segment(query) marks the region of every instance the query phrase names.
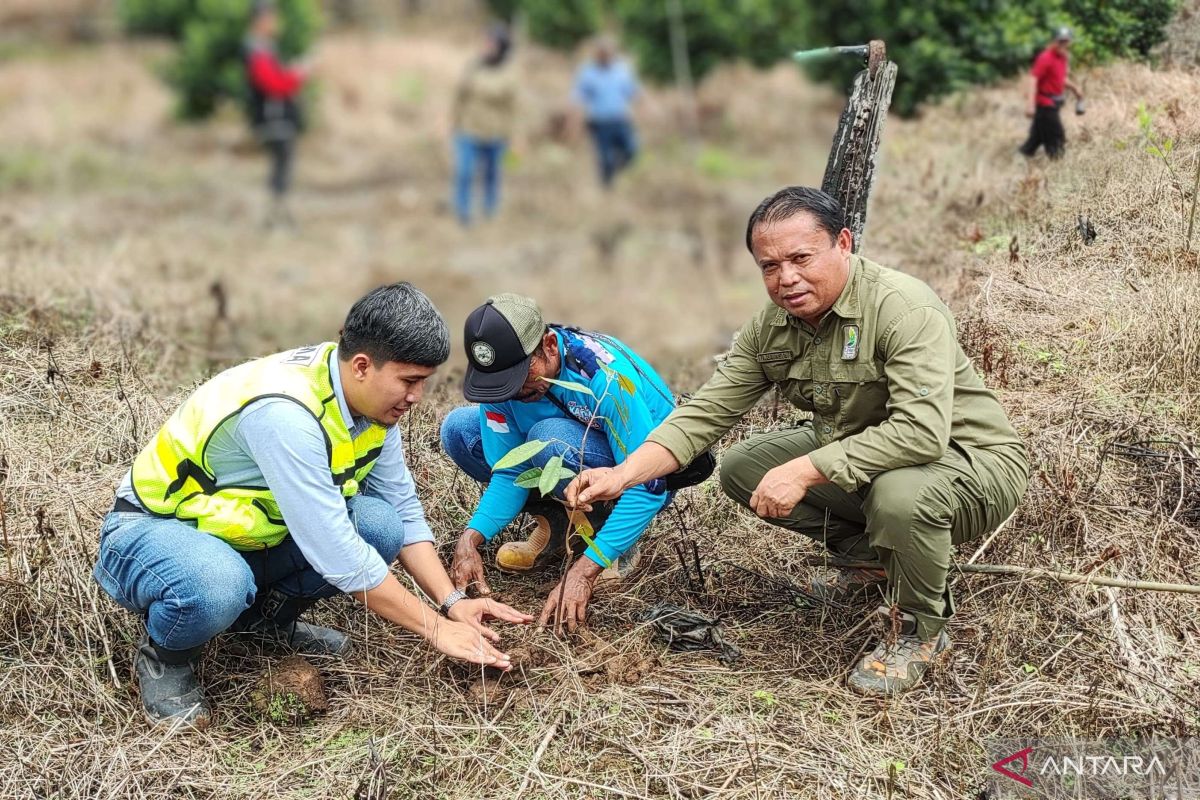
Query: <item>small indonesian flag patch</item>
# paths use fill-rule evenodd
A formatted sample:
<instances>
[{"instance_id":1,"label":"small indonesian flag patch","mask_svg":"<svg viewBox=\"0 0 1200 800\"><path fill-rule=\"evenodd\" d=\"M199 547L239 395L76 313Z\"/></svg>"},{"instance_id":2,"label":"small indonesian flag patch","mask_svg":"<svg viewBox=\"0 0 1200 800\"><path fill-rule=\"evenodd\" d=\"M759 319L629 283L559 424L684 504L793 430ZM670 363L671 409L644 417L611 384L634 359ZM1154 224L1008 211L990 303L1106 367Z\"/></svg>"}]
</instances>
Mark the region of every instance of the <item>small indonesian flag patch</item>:
<instances>
[{"instance_id":1,"label":"small indonesian flag patch","mask_svg":"<svg viewBox=\"0 0 1200 800\"><path fill-rule=\"evenodd\" d=\"M509 433L509 427L505 415L494 411L485 411L485 417L487 426L496 433L505 434Z\"/></svg>"}]
</instances>

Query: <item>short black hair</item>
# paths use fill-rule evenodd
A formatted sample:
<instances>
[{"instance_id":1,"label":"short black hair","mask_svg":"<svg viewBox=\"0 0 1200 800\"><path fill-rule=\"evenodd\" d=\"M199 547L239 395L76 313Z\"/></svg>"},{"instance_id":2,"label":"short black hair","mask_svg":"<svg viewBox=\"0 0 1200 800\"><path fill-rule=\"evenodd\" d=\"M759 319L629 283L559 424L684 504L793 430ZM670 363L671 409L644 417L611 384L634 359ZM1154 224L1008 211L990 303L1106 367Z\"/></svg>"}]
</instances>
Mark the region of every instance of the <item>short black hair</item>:
<instances>
[{"instance_id":1,"label":"short black hair","mask_svg":"<svg viewBox=\"0 0 1200 800\"><path fill-rule=\"evenodd\" d=\"M400 282L374 289L355 303L347 314L338 345L340 359L347 360L359 352L368 354L376 366L389 362L402 362L428 367L437 367L448 359L450 350L449 334L444 319L427 296L408 282Z\"/></svg>"},{"instance_id":2,"label":"short black hair","mask_svg":"<svg viewBox=\"0 0 1200 800\"><path fill-rule=\"evenodd\" d=\"M806 212L813 216L818 226L829 234L831 241L835 241L841 230L846 227L844 212L840 204L834 197L820 189L801 186L788 186L764 199L751 214L746 228L746 247L753 253L752 238L756 227L786 220L799 213Z\"/></svg>"}]
</instances>

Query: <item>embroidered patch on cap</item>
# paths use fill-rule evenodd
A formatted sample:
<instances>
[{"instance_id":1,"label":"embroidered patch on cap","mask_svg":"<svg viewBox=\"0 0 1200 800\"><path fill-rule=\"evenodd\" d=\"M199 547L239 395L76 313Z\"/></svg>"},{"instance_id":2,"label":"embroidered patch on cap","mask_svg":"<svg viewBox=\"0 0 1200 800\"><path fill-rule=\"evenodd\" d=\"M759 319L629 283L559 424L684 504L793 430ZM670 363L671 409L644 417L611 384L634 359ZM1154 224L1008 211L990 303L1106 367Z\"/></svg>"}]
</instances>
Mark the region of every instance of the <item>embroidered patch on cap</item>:
<instances>
[{"instance_id":1,"label":"embroidered patch on cap","mask_svg":"<svg viewBox=\"0 0 1200 800\"><path fill-rule=\"evenodd\" d=\"M490 366L494 363L496 354L495 350L488 342L478 341L472 345L472 355L476 363L481 366L486 367Z\"/></svg>"}]
</instances>

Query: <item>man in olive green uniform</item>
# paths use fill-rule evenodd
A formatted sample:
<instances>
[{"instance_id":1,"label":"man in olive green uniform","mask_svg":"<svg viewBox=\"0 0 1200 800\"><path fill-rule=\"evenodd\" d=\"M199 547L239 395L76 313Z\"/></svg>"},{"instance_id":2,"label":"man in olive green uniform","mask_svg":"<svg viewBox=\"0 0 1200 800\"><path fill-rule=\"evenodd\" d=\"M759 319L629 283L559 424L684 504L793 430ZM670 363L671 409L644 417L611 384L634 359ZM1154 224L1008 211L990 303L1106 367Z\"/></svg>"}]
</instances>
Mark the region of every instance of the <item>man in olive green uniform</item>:
<instances>
[{"instance_id":1,"label":"man in olive green uniform","mask_svg":"<svg viewBox=\"0 0 1200 800\"><path fill-rule=\"evenodd\" d=\"M1024 448L993 393L984 386L957 342L954 318L925 283L852 254L852 239L837 201L820 190L790 186L763 201L748 220L747 244L759 266L771 302L741 330L728 356L690 402L674 411L621 466L583 472L568 490L568 500L584 507L678 468L715 443L772 387L814 418L800 427L752 436L729 449L721 463L721 485L728 495L770 522L814 538L839 557L882 562L883 570L847 570L816 590L828 598L877 585L885 590L884 614L896 607L900 626L853 669L848 684L864 694L892 694L909 689L950 642L943 628L954 609L947 582L952 546L995 529L1013 512L1027 484L1028 468Z\"/></svg>"}]
</instances>

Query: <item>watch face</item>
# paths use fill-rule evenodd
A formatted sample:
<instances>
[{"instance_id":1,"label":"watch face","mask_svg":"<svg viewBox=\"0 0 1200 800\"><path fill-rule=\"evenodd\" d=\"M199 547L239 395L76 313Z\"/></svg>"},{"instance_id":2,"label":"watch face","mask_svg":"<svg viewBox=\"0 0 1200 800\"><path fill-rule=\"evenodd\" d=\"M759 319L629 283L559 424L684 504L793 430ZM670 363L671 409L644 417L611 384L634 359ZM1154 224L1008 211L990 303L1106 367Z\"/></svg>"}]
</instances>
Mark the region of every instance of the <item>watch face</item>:
<instances>
[{"instance_id":1,"label":"watch face","mask_svg":"<svg viewBox=\"0 0 1200 800\"><path fill-rule=\"evenodd\" d=\"M486 342L478 341L472 345L472 355L474 360L479 366L488 367L494 363L496 354L494 348Z\"/></svg>"}]
</instances>

